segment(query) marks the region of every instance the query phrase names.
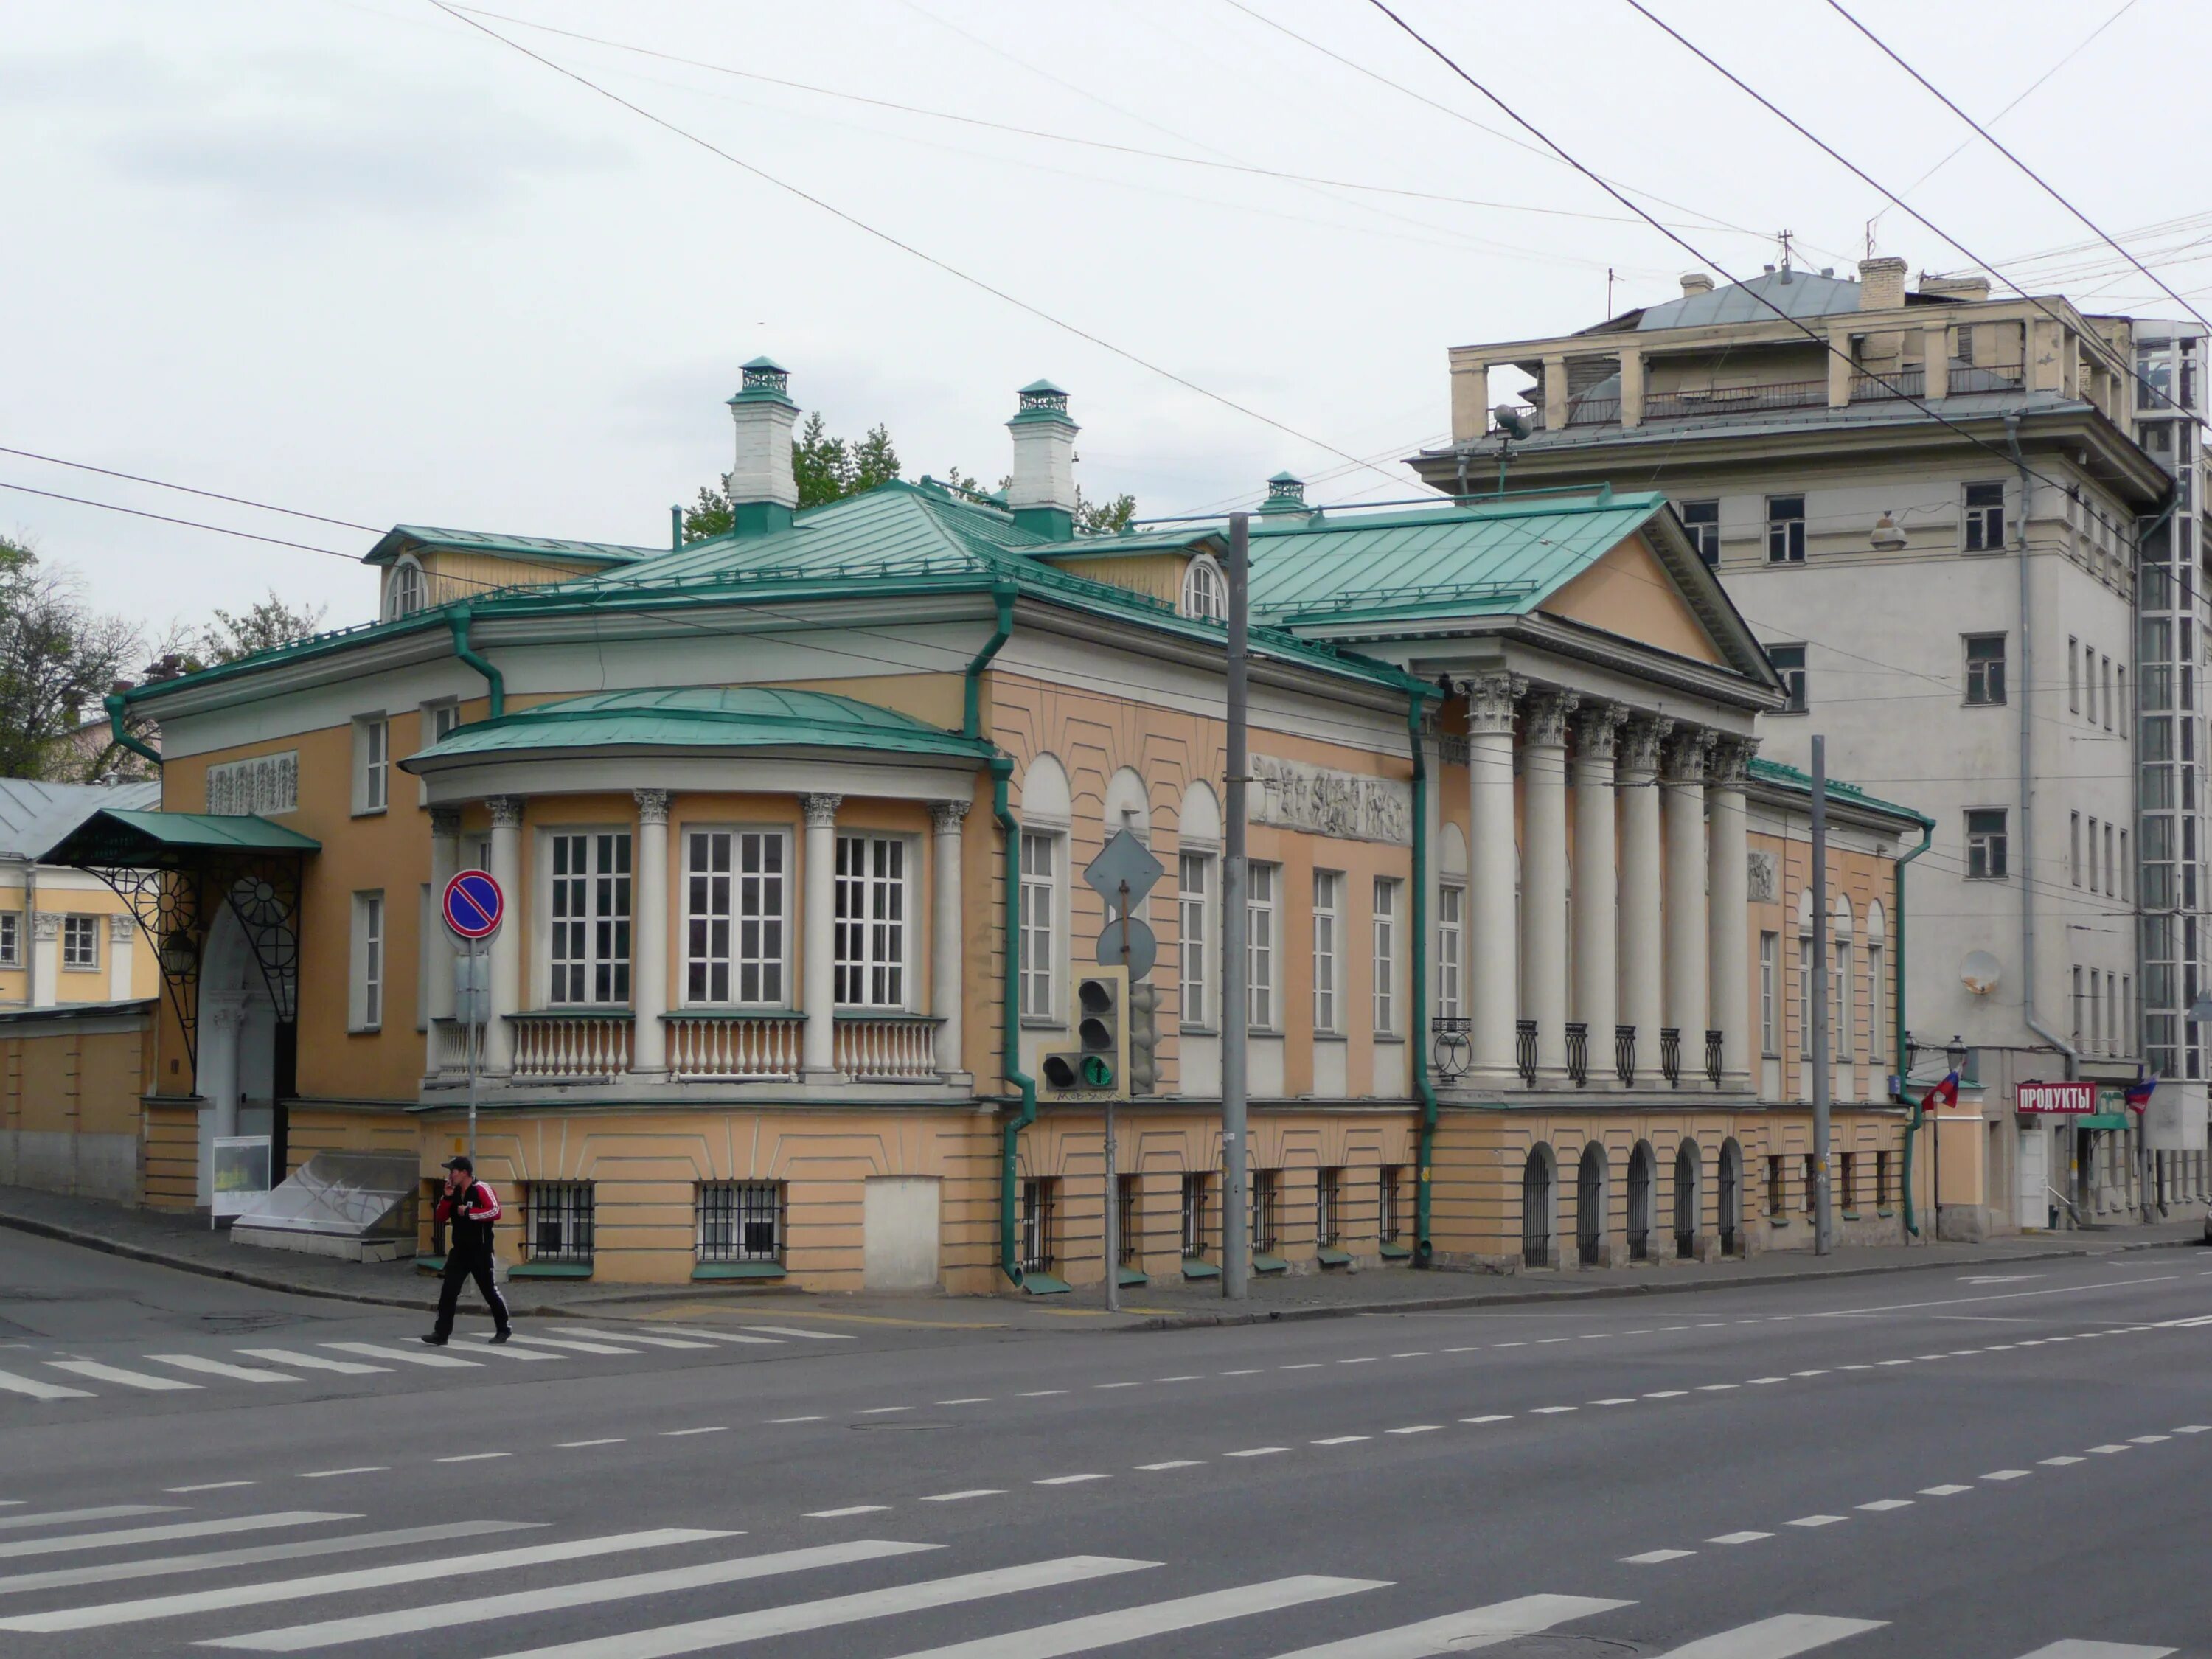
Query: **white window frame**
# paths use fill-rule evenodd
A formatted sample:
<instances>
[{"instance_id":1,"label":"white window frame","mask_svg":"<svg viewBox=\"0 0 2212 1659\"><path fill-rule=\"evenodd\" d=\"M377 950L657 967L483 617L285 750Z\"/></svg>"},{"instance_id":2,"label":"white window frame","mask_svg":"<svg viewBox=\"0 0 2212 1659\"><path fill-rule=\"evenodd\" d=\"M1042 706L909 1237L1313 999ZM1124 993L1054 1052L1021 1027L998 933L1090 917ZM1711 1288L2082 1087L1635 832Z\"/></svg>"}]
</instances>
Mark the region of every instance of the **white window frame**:
<instances>
[{"instance_id":1,"label":"white window frame","mask_svg":"<svg viewBox=\"0 0 2212 1659\"><path fill-rule=\"evenodd\" d=\"M1249 1029L1272 1033L1279 1030L1279 985L1277 975L1281 865L1255 861L1248 864L1247 894L1248 1015Z\"/></svg>"},{"instance_id":2,"label":"white window frame","mask_svg":"<svg viewBox=\"0 0 2212 1659\"><path fill-rule=\"evenodd\" d=\"M2006 493L2003 482L1975 481L1961 483L1961 550L1969 553L2002 552L2005 548ZM1998 495L1996 502L1976 503L1972 499L1974 490L1995 489Z\"/></svg>"},{"instance_id":3,"label":"white window frame","mask_svg":"<svg viewBox=\"0 0 2212 1659\"><path fill-rule=\"evenodd\" d=\"M1869 1066L1884 1065L1887 1054L1886 1030L1887 986L1885 978L1886 940L1875 937L1867 942L1869 1036L1868 1054Z\"/></svg>"},{"instance_id":4,"label":"white window frame","mask_svg":"<svg viewBox=\"0 0 2212 1659\"><path fill-rule=\"evenodd\" d=\"M95 915L68 914L63 917L60 940L60 963L65 972L98 972L100 967L100 935L103 918Z\"/></svg>"},{"instance_id":5,"label":"white window frame","mask_svg":"<svg viewBox=\"0 0 2212 1659\"><path fill-rule=\"evenodd\" d=\"M836 837L833 903L843 911L858 897L861 906L859 915L833 915L833 988L839 993L862 992L860 996L837 994L835 1006L842 1009L895 1012L910 1011L915 990L913 954L916 945L917 839L898 832L840 831ZM848 848L861 848L862 870L848 871ZM878 850L896 855L879 860Z\"/></svg>"},{"instance_id":6,"label":"white window frame","mask_svg":"<svg viewBox=\"0 0 2212 1659\"><path fill-rule=\"evenodd\" d=\"M1187 617L1218 622L1225 621L1227 607L1227 577L1218 562L1207 554L1194 556L1186 567L1182 582L1179 611Z\"/></svg>"},{"instance_id":7,"label":"white window frame","mask_svg":"<svg viewBox=\"0 0 2212 1659\"><path fill-rule=\"evenodd\" d=\"M1376 1037L1400 1036L1397 951L1401 882L1395 877L1375 877L1372 886L1373 1026Z\"/></svg>"},{"instance_id":8,"label":"white window frame","mask_svg":"<svg viewBox=\"0 0 2212 1659\"><path fill-rule=\"evenodd\" d=\"M1808 930L1799 934L1798 1006L1801 1029L1797 1055L1801 1060L1809 1062L1814 1059L1813 1006L1813 937Z\"/></svg>"},{"instance_id":9,"label":"white window frame","mask_svg":"<svg viewBox=\"0 0 2212 1659\"><path fill-rule=\"evenodd\" d=\"M540 831L538 844L539 937L545 943L536 951L541 1008L581 1009L631 1006L634 995L636 885L635 832L630 825L548 825ZM556 903L556 891L560 884L581 882L585 908L582 915L557 915L570 894ZM564 854L562 843L583 842L586 868L556 873ZM569 995L575 969L582 970L581 995ZM583 928L580 952L564 931ZM618 841L627 855L615 860L612 845ZM603 970L608 995L599 997Z\"/></svg>"},{"instance_id":10,"label":"white window frame","mask_svg":"<svg viewBox=\"0 0 2212 1659\"><path fill-rule=\"evenodd\" d=\"M1340 1036L1341 914L1344 878L1342 872L1316 869L1313 873L1311 932L1312 947L1312 1017L1314 1031L1320 1036Z\"/></svg>"},{"instance_id":11,"label":"white window frame","mask_svg":"<svg viewBox=\"0 0 2212 1659\"><path fill-rule=\"evenodd\" d=\"M23 913L20 911L0 912L0 969L20 969L23 964L21 942L23 935Z\"/></svg>"},{"instance_id":12,"label":"white window frame","mask_svg":"<svg viewBox=\"0 0 2212 1659\"><path fill-rule=\"evenodd\" d=\"M1780 935L1774 932L1762 932L1759 936L1759 982L1761 1050L1763 1057L1779 1058L1781 1044L1780 1017L1781 1013L1778 956Z\"/></svg>"},{"instance_id":13,"label":"white window frame","mask_svg":"<svg viewBox=\"0 0 2212 1659\"><path fill-rule=\"evenodd\" d=\"M1463 1016L1464 963L1463 960L1467 890L1462 884L1448 882L1439 884L1437 948L1438 975L1438 1014L1446 1018L1456 1018Z\"/></svg>"},{"instance_id":14,"label":"white window frame","mask_svg":"<svg viewBox=\"0 0 2212 1659\"><path fill-rule=\"evenodd\" d=\"M1844 1064L1851 1064L1856 1054L1854 1024L1856 1011L1855 985L1852 977L1853 946L1850 938L1838 938L1832 940L1834 961L1832 969L1832 1037L1836 1061Z\"/></svg>"},{"instance_id":15,"label":"white window frame","mask_svg":"<svg viewBox=\"0 0 2212 1659\"><path fill-rule=\"evenodd\" d=\"M357 817L386 812L389 804L390 754L390 723L388 714L380 713L356 717L353 723L352 814Z\"/></svg>"},{"instance_id":16,"label":"white window frame","mask_svg":"<svg viewBox=\"0 0 2212 1659\"><path fill-rule=\"evenodd\" d=\"M1060 962L1062 875L1066 865L1067 835L1055 829L1024 828L1021 832L1021 862L1019 934L1020 1013L1024 1024L1060 1024L1063 975ZM1039 858L1048 867L1038 871Z\"/></svg>"},{"instance_id":17,"label":"white window frame","mask_svg":"<svg viewBox=\"0 0 2212 1659\"><path fill-rule=\"evenodd\" d=\"M428 580L418 560L410 556L404 556L395 562L386 576L383 620L392 621L416 614L428 607Z\"/></svg>"},{"instance_id":18,"label":"white window frame","mask_svg":"<svg viewBox=\"0 0 2212 1659\"><path fill-rule=\"evenodd\" d=\"M788 826L685 822L682 826L682 1006L783 1009L792 1006L793 837ZM718 842L727 859L722 870L711 868ZM744 867L748 856L757 857L760 867L749 872ZM703 849L710 867L702 870L696 864ZM718 923L722 930L719 950L714 932ZM750 950L747 929L754 930Z\"/></svg>"},{"instance_id":19,"label":"white window frame","mask_svg":"<svg viewBox=\"0 0 2212 1659\"><path fill-rule=\"evenodd\" d=\"M1211 853L1189 848L1179 853L1177 862L1178 891L1180 1024L1185 1030L1205 1031L1213 1029L1209 1021L1215 991L1212 972L1213 940L1212 907L1218 892L1218 863Z\"/></svg>"},{"instance_id":20,"label":"white window frame","mask_svg":"<svg viewBox=\"0 0 2212 1659\"><path fill-rule=\"evenodd\" d=\"M383 890L356 891L352 896L349 1013L349 1030L356 1033L380 1031L384 1018L386 977L388 966L388 911Z\"/></svg>"},{"instance_id":21,"label":"white window frame","mask_svg":"<svg viewBox=\"0 0 2212 1659\"><path fill-rule=\"evenodd\" d=\"M420 705L418 734L421 747L426 749L441 741L457 729L459 720L458 700L452 698L429 700ZM418 804L426 807L429 805L427 778L417 778Z\"/></svg>"}]
</instances>

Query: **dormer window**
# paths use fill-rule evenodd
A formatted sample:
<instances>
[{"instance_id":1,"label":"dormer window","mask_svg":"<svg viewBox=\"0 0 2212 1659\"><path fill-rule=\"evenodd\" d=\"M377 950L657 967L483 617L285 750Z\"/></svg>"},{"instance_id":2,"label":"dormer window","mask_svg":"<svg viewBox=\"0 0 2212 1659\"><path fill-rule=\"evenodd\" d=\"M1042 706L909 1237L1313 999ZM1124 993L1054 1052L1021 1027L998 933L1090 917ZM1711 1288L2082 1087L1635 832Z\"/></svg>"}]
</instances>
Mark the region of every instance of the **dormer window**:
<instances>
[{"instance_id":1,"label":"dormer window","mask_svg":"<svg viewBox=\"0 0 2212 1659\"><path fill-rule=\"evenodd\" d=\"M1218 622L1226 620L1226 580L1218 563L1209 556L1201 555L1193 558L1185 570L1180 610L1188 617Z\"/></svg>"},{"instance_id":2,"label":"dormer window","mask_svg":"<svg viewBox=\"0 0 2212 1659\"><path fill-rule=\"evenodd\" d=\"M404 557L392 567L386 579L385 619L394 620L416 613L425 608L428 603L427 579L418 562L411 557Z\"/></svg>"}]
</instances>

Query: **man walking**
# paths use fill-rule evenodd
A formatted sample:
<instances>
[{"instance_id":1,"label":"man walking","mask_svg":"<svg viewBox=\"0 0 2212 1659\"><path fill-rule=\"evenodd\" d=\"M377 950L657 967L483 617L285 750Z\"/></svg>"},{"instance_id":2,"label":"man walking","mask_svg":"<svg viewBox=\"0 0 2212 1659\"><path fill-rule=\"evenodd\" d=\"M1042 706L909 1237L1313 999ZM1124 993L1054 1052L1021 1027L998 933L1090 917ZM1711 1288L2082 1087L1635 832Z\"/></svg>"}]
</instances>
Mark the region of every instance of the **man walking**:
<instances>
[{"instance_id":1,"label":"man walking","mask_svg":"<svg viewBox=\"0 0 2212 1659\"><path fill-rule=\"evenodd\" d=\"M509 1312L495 1280L493 1258L493 1226L502 1213L499 1200L489 1185L474 1178L471 1159L461 1155L446 1162L447 1189L436 1206L436 1218L448 1225L448 1244L434 1329L420 1339L428 1345L444 1346L449 1341L462 1285L472 1276L484 1297L495 1324L493 1343L505 1343L511 1335Z\"/></svg>"}]
</instances>

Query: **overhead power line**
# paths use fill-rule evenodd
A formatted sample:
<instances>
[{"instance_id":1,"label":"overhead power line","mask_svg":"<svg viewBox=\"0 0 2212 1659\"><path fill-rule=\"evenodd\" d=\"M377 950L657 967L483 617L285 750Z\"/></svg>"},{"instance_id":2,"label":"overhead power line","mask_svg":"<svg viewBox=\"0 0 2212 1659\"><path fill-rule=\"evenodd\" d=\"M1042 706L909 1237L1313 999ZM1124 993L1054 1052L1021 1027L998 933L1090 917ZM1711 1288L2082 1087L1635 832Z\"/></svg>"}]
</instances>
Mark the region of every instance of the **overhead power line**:
<instances>
[{"instance_id":1,"label":"overhead power line","mask_svg":"<svg viewBox=\"0 0 2212 1659\"><path fill-rule=\"evenodd\" d=\"M1206 399L1346 461L1370 465L1331 443L1315 437L1138 355L946 261L774 174L491 27L443 0L428 0L440 11L498 43L860 231L1043 322ZM1372 470L1397 480L1378 466Z\"/></svg>"},{"instance_id":2,"label":"overhead power line","mask_svg":"<svg viewBox=\"0 0 2212 1659\"><path fill-rule=\"evenodd\" d=\"M358 556L320 546L249 532L228 527L35 488L0 480L0 489L41 497L219 533L279 546L293 548L359 562Z\"/></svg>"},{"instance_id":3,"label":"overhead power line","mask_svg":"<svg viewBox=\"0 0 2212 1659\"><path fill-rule=\"evenodd\" d=\"M2212 332L2211 322L2085 214L2069 198L1974 119L1837 0L1827 0L1830 6L1893 63L2091 231L2118 252L2170 298L2187 310L2191 318Z\"/></svg>"},{"instance_id":4,"label":"overhead power line","mask_svg":"<svg viewBox=\"0 0 2212 1659\"><path fill-rule=\"evenodd\" d=\"M177 483L0 444L0 453L3 453L257 509L380 535L385 527L363 524L203 489Z\"/></svg>"}]
</instances>

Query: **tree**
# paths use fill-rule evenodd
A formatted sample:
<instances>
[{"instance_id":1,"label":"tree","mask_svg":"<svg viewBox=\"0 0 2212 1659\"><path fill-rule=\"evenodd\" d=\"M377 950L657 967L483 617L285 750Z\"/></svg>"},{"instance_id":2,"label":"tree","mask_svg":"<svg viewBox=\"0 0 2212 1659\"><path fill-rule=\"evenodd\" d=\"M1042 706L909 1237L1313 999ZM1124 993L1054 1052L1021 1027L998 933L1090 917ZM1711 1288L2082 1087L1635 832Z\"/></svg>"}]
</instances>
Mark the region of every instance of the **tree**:
<instances>
[{"instance_id":1,"label":"tree","mask_svg":"<svg viewBox=\"0 0 2212 1659\"><path fill-rule=\"evenodd\" d=\"M326 606L295 609L288 605L272 588L265 599L256 603L240 615L217 609L214 612L215 621L199 633L192 653L194 667L226 664L309 637L319 629Z\"/></svg>"},{"instance_id":2,"label":"tree","mask_svg":"<svg viewBox=\"0 0 2212 1659\"><path fill-rule=\"evenodd\" d=\"M1074 516L1077 533L1090 535L1119 533L1127 531L1135 515L1136 503L1133 495L1124 493L1104 501L1088 501L1079 487Z\"/></svg>"},{"instance_id":3,"label":"tree","mask_svg":"<svg viewBox=\"0 0 2212 1659\"><path fill-rule=\"evenodd\" d=\"M98 775L112 747L105 744L98 755L76 739L77 732L141 648L140 631L125 617L95 612L86 600L81 580L72 573L46 568L30 544L0 536L0 775L70 781Z\"/></svg>"}]
</instances>

